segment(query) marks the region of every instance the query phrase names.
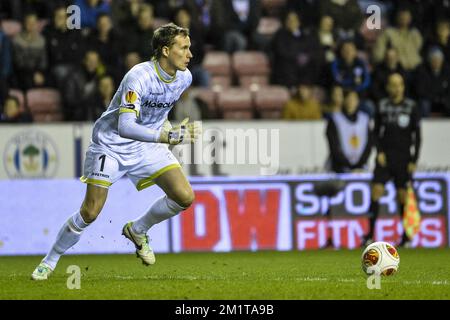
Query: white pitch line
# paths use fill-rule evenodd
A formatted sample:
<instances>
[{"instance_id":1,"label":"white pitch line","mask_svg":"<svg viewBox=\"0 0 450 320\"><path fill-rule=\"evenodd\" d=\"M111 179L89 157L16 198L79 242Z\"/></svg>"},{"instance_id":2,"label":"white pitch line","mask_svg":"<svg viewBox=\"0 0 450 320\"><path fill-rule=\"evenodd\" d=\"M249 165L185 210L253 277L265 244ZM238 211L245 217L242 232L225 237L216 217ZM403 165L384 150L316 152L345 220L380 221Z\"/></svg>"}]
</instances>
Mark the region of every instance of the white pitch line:
<instances>
[{"instance_id":1,"label":"white pitch line","mask_svg":"<svg viewBox=\"0 0 450 320\"><path fill-rule=\"evenodd\" d=\"M198 280L216 281L225 280L229 280L225 277L209 276L201 276L199 277L186 275L168 276L153 275L149 275L144 277L145 279L154 280L187 280L191 281ZM360 281L356 279L340 278L332 280L328 278L314 277L310 277L287 279L279 278L269 279L267 280L284 281L309 282L332 282L351 283L355 283ZM388 283L397 283L405 285L422 285L445 286L450 286L450 281L446 280L435 280L431 281L413 280L406 280L398 282L394 279L383 279L382 277L382 282L386 281ZM132 280L137 278L130 276L125 276L115 275L114 278L122 280ZM365 280L361 280L361 284L365 282ZM239 279L231 279L234 280L239 281Z\"/></svg>"}]
</instances>

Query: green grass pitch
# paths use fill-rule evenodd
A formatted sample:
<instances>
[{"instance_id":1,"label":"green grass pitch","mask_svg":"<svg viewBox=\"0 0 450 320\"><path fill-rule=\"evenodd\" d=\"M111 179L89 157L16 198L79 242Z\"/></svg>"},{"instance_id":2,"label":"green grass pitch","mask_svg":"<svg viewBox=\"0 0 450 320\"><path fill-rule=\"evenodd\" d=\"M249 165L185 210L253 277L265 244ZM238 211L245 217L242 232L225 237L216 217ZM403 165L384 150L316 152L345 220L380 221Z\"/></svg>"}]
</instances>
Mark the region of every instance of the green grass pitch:
<instances>
[{"instance_id":1,"label":"green grass pitch","mask_svg":"<svg viewBox=\"0 0 450 320\"><path fill-rule=\"evenodd\" d=\"M57 269L48 281L36 282L30 280L30 274L42 257L31 256L9 257L0 257L0 299L200 299L389 299L450 299L450 249L400 249L400 268L398 273L391 277L382 277L381 289L368 290L366 283L366 277L360 269L360 260L361 250L332 250L297 252L254 252L158 254L155 266L144 267L134 255L69 255L62 258ZM78 265L82 272L80 289L69 290L66 284L69 276L66 272L68 265Z\"/></svg>"}]
</instances>

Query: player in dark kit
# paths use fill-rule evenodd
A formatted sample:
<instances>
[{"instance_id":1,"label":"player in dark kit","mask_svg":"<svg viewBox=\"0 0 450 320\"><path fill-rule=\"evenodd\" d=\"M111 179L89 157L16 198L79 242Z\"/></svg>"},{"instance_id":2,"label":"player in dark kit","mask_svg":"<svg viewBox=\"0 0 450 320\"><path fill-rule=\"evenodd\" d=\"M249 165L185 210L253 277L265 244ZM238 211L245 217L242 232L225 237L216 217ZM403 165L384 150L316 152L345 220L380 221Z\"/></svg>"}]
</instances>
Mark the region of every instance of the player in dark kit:
<instances>
[{"instance_id":1,"label":"player in dark kit","mask_svg":"<svg viewBox=\"0 0 450 320\"><path fill-rule=\"evenodd\" d=\"M419 155L421 140L420 122L419 111L414 101L405 97L405 87L403 78L400 74L394 73L388 79L387 84L388 98L380 100L375 117L374 140L377 151L376 164L372 184L369 231L363 239L362 244L367 245L373 242L374 229L376 220L379 212L379 199L383 196L385 183L393 179L397 194L398 211L403 215L406 196L407 184L411 181ZM406 245L409 240L405 232L403 233L400 245Z\"/></svg>"}]
</instances>

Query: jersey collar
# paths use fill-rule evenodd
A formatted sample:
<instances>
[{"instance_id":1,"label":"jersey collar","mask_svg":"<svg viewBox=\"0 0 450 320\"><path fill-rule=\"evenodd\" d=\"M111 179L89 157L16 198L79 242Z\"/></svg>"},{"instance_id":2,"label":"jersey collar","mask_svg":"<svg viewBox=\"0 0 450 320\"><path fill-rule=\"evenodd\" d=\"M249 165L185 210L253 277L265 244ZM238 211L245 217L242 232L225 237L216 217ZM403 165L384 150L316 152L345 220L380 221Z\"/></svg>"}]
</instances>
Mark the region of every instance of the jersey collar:
<instances>
[{"instance_id":1,"label":"jersey collar","mask_svg":"<svg viewBox=\"0 0 450 320\"><path fill-rule=\"evenodd\" d=\"M176 73L173 77L166 73L161 67L156 59L153 60L153 61L158 78L165 83L172 83L176 78Z\"/></svg>"}]
</instances>

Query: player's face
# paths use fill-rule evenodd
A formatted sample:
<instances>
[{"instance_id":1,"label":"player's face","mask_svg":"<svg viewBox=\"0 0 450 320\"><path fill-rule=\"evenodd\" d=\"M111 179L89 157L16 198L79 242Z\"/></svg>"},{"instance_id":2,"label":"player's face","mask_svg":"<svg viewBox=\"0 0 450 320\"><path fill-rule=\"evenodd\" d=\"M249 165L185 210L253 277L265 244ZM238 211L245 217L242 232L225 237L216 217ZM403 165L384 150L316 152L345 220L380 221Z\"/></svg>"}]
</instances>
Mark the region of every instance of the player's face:
<instances>
[{"instance_id":1,"label":"player's face","mask_svg":"<svg viewBox=\"0 0 450 320\"><path fill-rule=\"evenodd\" d=\"M189 36L185 37L181 35L175 36L175 42L170 48L169 53L167 58L170 64L177 70L185 71L187 68L190 60L193 56L190 50L191 43Z\"/></svg>"},{"instance_id":2,"label":"player's face","mask_svg":"<svg viewBox=\"0 0 450 320\"><path fill-rule=\"evenodd\" d=\"M403 78L399 75L394 74L390 77L388 81L387 90L389 94L390 97L395 99L400 98L402 98L404 94L404 83Z\"/></svg>"},{"instance_id":3,"label":"player's face","mask_svg":"<svg viewBox=\"0 0 450 320\"><path fill-rule=\"evenodd\" d=\"M359 98L356 92L350 92L345 98L344 104L346 112L351 115L355 113L357 111L359 103Z\"/></svg>"}]
</instances>

